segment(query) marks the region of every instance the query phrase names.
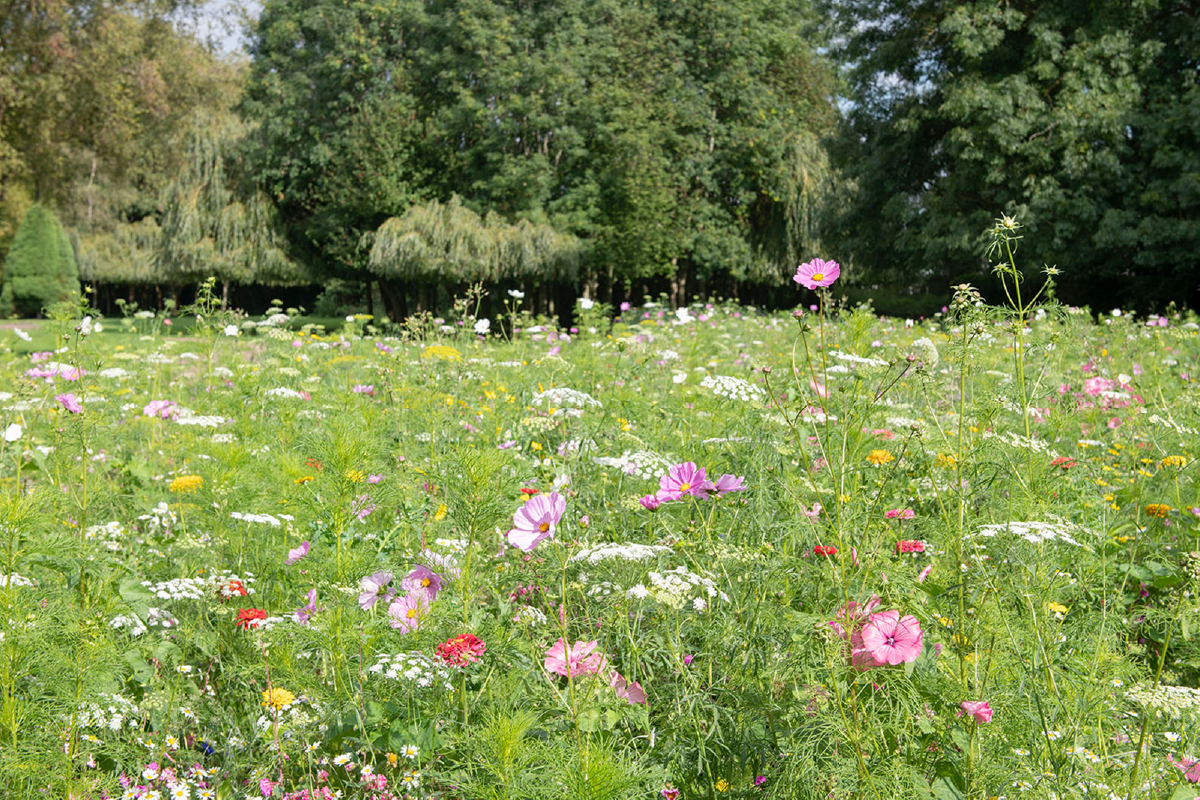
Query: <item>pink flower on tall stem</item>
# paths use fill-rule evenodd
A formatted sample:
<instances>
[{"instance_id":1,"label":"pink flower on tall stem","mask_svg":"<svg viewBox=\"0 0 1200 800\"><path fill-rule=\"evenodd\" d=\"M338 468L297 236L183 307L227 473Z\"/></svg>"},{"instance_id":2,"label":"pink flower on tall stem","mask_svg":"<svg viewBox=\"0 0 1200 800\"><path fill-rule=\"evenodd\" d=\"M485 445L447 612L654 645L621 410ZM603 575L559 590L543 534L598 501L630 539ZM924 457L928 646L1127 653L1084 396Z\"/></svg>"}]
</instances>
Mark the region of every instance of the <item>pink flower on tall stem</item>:
<instances>
[{"instance_id":1,"label":"pink flower on tall stem","mask_svg":"<svg viewBox=\"0 0 1200 800\"><path fill-rule=\"evenodd\" d=\"M299 547L288 551L288 555L285 564L289 566L297 563L302 559L307 556L310 551L311 545L308 540L302 542Z\"/></svg>"},{"instance_id":2,"label":"pink flower on tall stem","mask_svg":"<svg viewBox=\"0 0 1200 800\"><path fill-rule=\"evenodd\" d=\"M660 489L656 496L662 501L676 501L688 494L699 499L707 499L709 491L714 488L713 484L706 479L705 469L699 467L693 462L687 462L671 466L667 474L660 477Z\"/></svg>"},{"instance_id":3,"label":"pink flower on tall stem","mask_svg":"<svg viewBox=\"0 0 1200 800\"><path fill-rule=\"evenodd\" d=\"M428 610L429 603L427 595L423 592L414 591L394 600L388 607L391 628L401 629L406 633L419 629L422 618Z\"/></svg>"},{"instance_id":4,"label":"pink flower on tall stem","mask_svg":"<svg viewBox=\"0 0 1200 800\"><path fill-rule=\"evenodd\" d=\"M639 503L645 508L650 511L656 511L662 504L662 502L656 495L650 494L639 499Z\"/></svg>"},{"instance_id":5,"label":"pink flower on tall stem","mask_svg":"<svg viewBox=\"0 0 1200 800\"><path fill-rule=\"evenodd\" d=\"M916 618L911 615L901 617L898 611L893 610L871 614L869 621L862 629L861 636L863 647L875 661L875 666L895 665L915 661L923 649L923 633Z\"/></svg>"},{"instance_id":6,"label":"pink flower on tall stem","mask_svg":"<svg viewBox=\"0 0 1200 800\"><path fill-rule=\"evenodd\" d=\"M555 530L565 511L565 499L555 491L548 495L540 495L530 498L513 516L513 530L508 531L507 537L510 544L525 552L531 552L544 540L553 538Z\"/></svg>"},{"instance_id":7,"label":"pink flower on tall stem","mask_svg":"<svg viewBox=\"0 0 1200 800\"><path fill-rule=\"evenodd\" d=\"M1193 760L1182 757L1177 761L1173 756L1169 755L1168 759L1170 763L1182 771L1184 779L1190 783L1200 783L1200 760Z\"/></svg>"},{"instance_id":8,"label":"pink flower on tall stem","mask_svg":"<svg viewBox=\"0 0 1200 800\"><path fill-rule=\"evenodd\" d=\"M443 585L443 579L437 573L422 565L418 565L400 581L400 588L408 592L423 592L427 594L429 602L433 602Z\"/></svg>"},{"instance_id":9,"label":"pink flower on tall stem","mask_svg":"<svg viewBox=\"0 0 1200 800\"><path fill-rule=\"evenodd\" d=\"M360 584L363 590L358 599L359 605L365 610L369 610L381 599L388 603L395 594L388 587L394 576L390 571L378 571L361 579Z\"/></svg>"},{"instance_id":10,"label":"pink flower on tall stem","mask_svg":"<svg viewBox=\"0 0 1200 800\"><path fill-rule=\"evenodd\" d=\"M964 701L960 704L961 712L974 718L975 721L980 724L989 723L992 719L993 711L986 701Z\"/></svg>"},{"instance_id":11,"label":"pink flower on tall stem","mask_svg":"<svg viewBox=\"0 0 1200 800\"><path fill-rule=\"evenodd\" d=\"M72 393L64 393L56 396L56 400L69 412L73 414L78 414L83 412L83 407L78 398Z\"/></svg>"},{"instance_id":12,"label":"pink flower on tall stem","mask_svg":"<svg viewBox=\"0 0 1200 800\"><path fill-rule=\"evenodd\" d=\"M744 477L727 474L722 474L713 484L713 489L718 497L728 493L745 490Z\"/></svg>"},{"instance_id":13,"label":"pink flower on tall stem","mask_svg":"<svg viewBox=\"0 0 1200 800\"><path fill-rule=\"evenodd\" d=\"M572 646L568 646L561 636L554 645L546 651L543 665L547 671L567 677L596 674L603 670L608 663L604 654L594 652L598 645L597 641L588 642L578 641Z\"/></svg>"},{"instance_id":14,"label":"pink flower on tall stem","mask_svg":"<svg viewBox=\"0 0 1200 800\"><path fill-rule=\"evenodd\" d=\"M814 290L831 286L840 277L840 265L836 262L828 261L818 258L801 264L798 268L793 280L808 289Z\"/></svg>"}]
</instances>

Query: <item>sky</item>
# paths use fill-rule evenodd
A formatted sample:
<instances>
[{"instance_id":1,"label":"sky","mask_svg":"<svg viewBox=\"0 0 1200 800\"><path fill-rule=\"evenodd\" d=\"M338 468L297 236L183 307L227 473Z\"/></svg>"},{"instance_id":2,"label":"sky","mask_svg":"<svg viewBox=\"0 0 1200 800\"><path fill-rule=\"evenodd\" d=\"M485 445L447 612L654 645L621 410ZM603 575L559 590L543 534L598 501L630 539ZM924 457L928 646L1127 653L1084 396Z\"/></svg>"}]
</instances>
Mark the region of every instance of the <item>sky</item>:
<instances>
[{"instance_id":1,"label":"sky","mask_svg":"<svg viewBox=\"0 0 1200 800\"><path fill-rule=\"evenodd\" d=\"M211 0L204 8L196 22L198 36L203 39L211 38L221 52L232 55L245 53L246 38L239 22L239 14L246 13L256 18L261 9L261 0Z\"/></svg>"}]
</instances>

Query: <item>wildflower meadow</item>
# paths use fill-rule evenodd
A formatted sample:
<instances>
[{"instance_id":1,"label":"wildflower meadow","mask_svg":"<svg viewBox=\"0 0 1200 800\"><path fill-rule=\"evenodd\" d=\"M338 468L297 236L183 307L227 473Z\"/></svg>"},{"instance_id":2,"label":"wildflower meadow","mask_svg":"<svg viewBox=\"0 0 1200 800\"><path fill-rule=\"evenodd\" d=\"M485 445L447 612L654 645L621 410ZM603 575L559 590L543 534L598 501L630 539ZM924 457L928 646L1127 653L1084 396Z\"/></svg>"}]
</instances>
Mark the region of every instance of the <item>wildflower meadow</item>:
<instances>
[{"instance_id":1,"label":"wildflower meadow","mask_svg":"<svg viewBox=\"0 0 1200 800\"><path fill-rule=\"evenodd\" d=\"M840 298L838 263L813 258L795 272L795 309L775 313L715 300L683 306L577 301L570 329L529 313L520 290L509 290L504 315L482 318L468 293L448 316L417 315L400 324L358 314L333 327L307 323L281 304L253 319L222 307L208 282L188 309L100 319L85 300L53 306L46 321L4 323L0 408L0 797L132 800L647 798L1191 798L1200 796L1200 508L1195 462L1200 439L1200 324L1190 311L1149 317L1061 306L1053 275L1020 265L1017 222L1003 217L992 232L999 297L960 284L942 312L923 319L887 318Z\"/></svg>"}]
</instances>

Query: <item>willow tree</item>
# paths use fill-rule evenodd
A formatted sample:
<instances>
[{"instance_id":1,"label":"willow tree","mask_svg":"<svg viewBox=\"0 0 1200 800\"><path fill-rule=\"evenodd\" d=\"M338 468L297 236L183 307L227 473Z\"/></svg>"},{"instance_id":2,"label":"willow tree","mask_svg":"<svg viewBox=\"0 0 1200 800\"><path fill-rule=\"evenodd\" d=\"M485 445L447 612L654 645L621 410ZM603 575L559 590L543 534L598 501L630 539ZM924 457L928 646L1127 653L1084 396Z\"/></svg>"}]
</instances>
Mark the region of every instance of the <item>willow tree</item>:
<instances>
[{"instance_id":1,"label":"willow tree","mask_svg":"<svg viewBox=\"0 0 1200 800\"><path fill-rule=\"evenodd\" d=\"M404 311L396 288L388 285L387 281L399 281L420 286L509 281L550 282L575 279L582 243L575 237L561 233L551 226L522 220L510 224L494 211L483 217L463 205L456 195L447 202L434 201L412 206L401 216L387 219L375 232L363 237L363 246L369 246L368 268L381 278L390 313L398 318Z\"/></svg>"}]
</instances>

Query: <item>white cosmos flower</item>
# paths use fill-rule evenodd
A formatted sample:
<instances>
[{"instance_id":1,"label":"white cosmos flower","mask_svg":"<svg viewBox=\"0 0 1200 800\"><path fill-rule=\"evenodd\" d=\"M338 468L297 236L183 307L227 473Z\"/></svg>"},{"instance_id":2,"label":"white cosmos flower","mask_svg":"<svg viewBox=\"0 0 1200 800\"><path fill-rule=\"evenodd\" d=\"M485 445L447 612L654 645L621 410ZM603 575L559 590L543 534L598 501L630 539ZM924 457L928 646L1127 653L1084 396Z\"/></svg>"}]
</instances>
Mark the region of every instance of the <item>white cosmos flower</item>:
<instances>
[{"instance_id":1,"label":"white cosmos flower","mask_svg":"<svg viewBox=\"0 0 1200 800\"><path fill-rule=\"evenodd\" d=\"M476 321L474 325L474 330L477 335L485 335L490 329L490 319L484 318Z\"/></svg>"},{"instance_id":2,"label":"white cosmos flower","mask_svg":"<svg viewBox=\"0 0 1200 800\"><path fill-rule=\"evenodd\" d=\"M224 327L223 332L225 336L230 337L235 337L239 335L239 328L236 324L231 324Z\"/></svg>"},{"instance_id":3,"label":"white cosmos flower","mask_svg":"<svg viewBox=\"0 0 1200 800\"><path fill-rule=\"evenodd\" d=\"M22 426L16 423L11 423L5 430L3 435L4 441L9 443L17 441L22 435L23 431Z\"/></svg>"},{"instance_id":4,"label":"white cosmos flower","mask_svg":"<svg viewBox=\"0 0 1200 800\"><path fill-rule=\"evenodd\" d=\"M522 299L525 297L525 293L521 291L513 289L508 290L508 295L516 299Z\"/></svg>"}]
</instances>

